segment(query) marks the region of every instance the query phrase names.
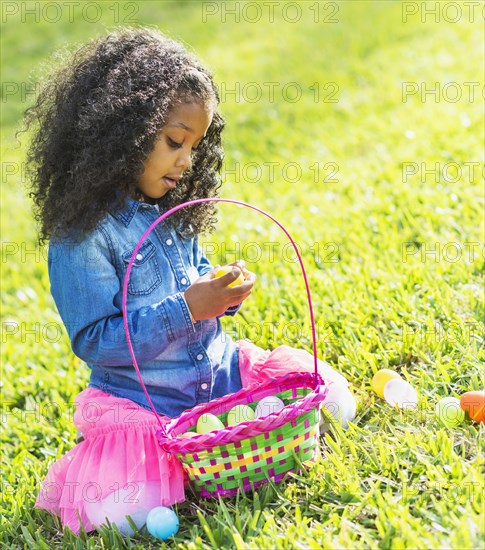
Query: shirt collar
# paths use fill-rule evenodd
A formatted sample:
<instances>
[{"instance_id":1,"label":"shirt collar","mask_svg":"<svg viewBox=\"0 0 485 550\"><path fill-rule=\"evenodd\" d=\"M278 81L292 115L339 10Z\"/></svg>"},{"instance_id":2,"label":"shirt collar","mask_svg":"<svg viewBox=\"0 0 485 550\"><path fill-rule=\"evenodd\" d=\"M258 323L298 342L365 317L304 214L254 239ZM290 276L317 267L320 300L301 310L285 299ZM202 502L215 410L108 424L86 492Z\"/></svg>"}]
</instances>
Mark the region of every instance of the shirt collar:
<instances>
[{"instance_id":1,"label":"shirt collar","mask_svg":"<svg viewBox=\"0 0 485 550\"><path fill-rule=\"evenodd\" d=\"M110 209L110 213L112 214L114 218L121 222L126 227L128 227L139 208L147 208L154 209L158 214L158 209L156 205L138 201L130 197L126 197L123 207L119 210ZM118 195L122 192L118 191L116 195Z\"/></svg>"}]
</instances>

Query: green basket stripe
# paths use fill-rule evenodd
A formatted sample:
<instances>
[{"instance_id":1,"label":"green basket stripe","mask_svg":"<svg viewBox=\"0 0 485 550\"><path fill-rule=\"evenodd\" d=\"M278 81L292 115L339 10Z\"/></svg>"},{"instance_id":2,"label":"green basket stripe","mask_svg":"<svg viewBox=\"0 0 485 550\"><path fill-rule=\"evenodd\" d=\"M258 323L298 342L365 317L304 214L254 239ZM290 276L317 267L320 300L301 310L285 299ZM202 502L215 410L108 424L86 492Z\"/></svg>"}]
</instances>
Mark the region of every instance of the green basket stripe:
<instances>
[{"instance_id":1,"label":"green basket stripe","mask_svg":"<svg viewBox=\"0 0 485 550\"><path fill-rule=\"evenodd\" d=\"M214 474L210 473L206 474L200 474L196 477L202 482L215 480L219 483L230 483L233 481L226 479L231 476L240 477L252 477L260 475L253 472L260 467L264 478L264 472L274 468L276 473L281 473L295 466L295 462L292 451L294 447L286 452L280 454L269 464L265 461L259 461L246 466L247 470L243 472L238 468L233 468L219 472L219 477L215 478ZM314 449L317 442L310 439L300 445L300 450L296 453L302 462L312 458ZM303 450L307 448L309 449L306 454ZM282 460L286 460L284 464L280 464ZM189 477L195 479L191 474Z\"/></svg>"},{"instance_id":2,"label":"green basket stripe","mask_svg":"<svg viewBox=\"0 0 485 550\"><path fill-rule=\"evenodd\" d=\"M278 464L282 459L292 460L292 450L297 446L295 445L286 451L278 454L274 457L272 457L272 463L268 464L266 459L250 463L245 466L247 472L253 471L259 468L271 468L271 464ZM242 471L240 466L235 468L225 469L217 473L219 474L220 478L232 475L236 472ZM308 438L303 444L299 444L300 448L300 452L302 452L303 448L311 447L315 447L315 442ZM207 479L212 477L216 474L210 473L206 473L204 474L199 474L199 478Z\"/></svg>"},{"instance_id":3,"label":"green basket stripe","mask_svg":"<svg viewBox=\"0 0 485 550\"><path fill-rule=\"evenodd\" d=\"M225 489L230 489L238 486L240 480L248 476L252 482L267 479L269 470L272 469L275 475L277 475L288 472L288 471L297 469L297 466L295 462L288 462L283 465L273 466L272 468L262 469L259 473L250 472L245 472L234 476L234 479L229 480L224 478L217 478L212 477L206 480L200 479L191 479L191 482L198 487L202 487L209 491L211 487L215 487L220 484ZM309 461L313 458L313 453L308 453L304 456L300 456L300 461L305 462Z\"/></svg>"},{"instance_id":4,"label":"green basket stripe","mask_svg":"<svg viewBox=\"0 0 485 550\"><path fill-rule=\"evenodd\" d=\"M313 456L313 451L318 443L318 437L315 435L297 443L288 450L282 453L278 453L271 457L271 462L267 463L267 459L259 460L247 464L223 469L217 472L194 473L186 464L186 470L189 478L194 479L198 478L204 481L216 480L225 480L225 478L232 476L251 477L256 469L260 468L263 470L276 469L280 469L280 464L282 471L286 471L294 466L294 460L292 450L299 444L298 454L301 460L311 459ZM282 460L286 460L284 464L281 464ZM240 468L245 468L244 472ZM198 465L194 466L198 469Z\"/></svg>"},{"instance_id":5,"label":"green basket stripe","mask_svg":"<svg viewBox=\"0 0 485 550\"><path fill-rule=\"evenodd\" d=\"M264 452L267 447L274 448L282 447L292 441L296 437L302 436L312 430L315 425L310 424L309 429L300 426L296 428L289 433L281 435L285 436L282 441L276 441L276 436L281 433L279 430L272 430L275 432L274 436L266 440L263 435L254 438L246 439L241 442L241 447L236 449L232 443L218 447L214 447L210 452L206 450L198 453L196 453L199 460L195 461L191 453L178 457L186 464L192 464L197 467L210 466L210 460L216 460L223 463L228 462L241 455L245 458L257 456ZM257 447L255 451L251 449L251 445L255 443ZM227 457L222 456L223 452L228 453Z\"/></svg>"},{"instance_id":6,"label":"green basket stripe","mask_svg":"<svg viewBox=\"0 0 485 550\"><path fill-rule=\"evenodd\" d=\"M253 483L258 481L265 480L270 476L267 475L269 470L273 468L275 476L295 469L296 464L294 460L292 461L287 461L284 465L274 464L269 465L258 473L250 472L245 472L236 474L232 473L236 479L228 480L222 477L217 479L213 476L209 476L209 479L191 479L191 482L195 485L196 489L201 488L208 492L215 492L219 490L218 485L227 490L239 487L240 480L248 476ZM303 462L311 461L313 457L313 447L311 447L307 453L297 453L302 463Z\"/></svg>"}]
</instances>

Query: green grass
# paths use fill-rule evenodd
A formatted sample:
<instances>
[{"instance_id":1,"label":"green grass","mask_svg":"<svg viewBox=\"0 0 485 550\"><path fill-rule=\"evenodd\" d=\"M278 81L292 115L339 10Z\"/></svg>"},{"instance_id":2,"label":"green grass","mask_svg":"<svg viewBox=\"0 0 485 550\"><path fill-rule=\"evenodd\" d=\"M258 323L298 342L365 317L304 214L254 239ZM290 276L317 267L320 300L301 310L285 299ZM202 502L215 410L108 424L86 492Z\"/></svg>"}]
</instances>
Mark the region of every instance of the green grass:
<instances>
[{"instance_id":1,"label":"green grass","mask_svg":"<svg viewBox=\"0 0 485 550\"><path fill-rule=\"evenodd\" d=\"M223 96L222 110L227 120L224 196L252 202L280 219L298 242L309 273L319 333L318 353L347 376L358 399L358 416L346 432L334 426L324 440L322 458L308 471L285 484L220 502L200 501L189 493L186 502L176 507L182 524L174 540L160 545L144 534L125 542L113 527L95 535L62 533L58 519L32 508L38 488L50 464L74 446L73 400L88 382L88 368L73 355L49 291L45 252L35 248L36 233L21 167L25 148L13 138L22 113L33 97L22 95L22 84L45 74L44 64L56 49L85 40L113 26L113 13L105 2L98 24L66 17L54 24L19 14L8 18L2 29L3 82L18 84L17 93L3 87L1 219L2 239L2 504L0 543L4 548L364 548L481 548L484 535L483 426L467 421L455 428L442 428L433 413L438 398L484 387L483 220L483 102L476 88L474 101L412 96L402 102L402 83L478 83L483 90L483 21L433 22L422 23L417 15L402 23L401 2L339 1L338 23L314 23L310 3L302 3L302 19L295 23L284 22L278 3L273 24L264 17L257 23L210 17L203 23L201 2L140 2L137 22L155 26L192 46L229 90L253 83L267 93L266 82L275 82L275 100L250 101L250 87L244 97ZM257 288L238 317L225 320L226 330L236 337L250 337L263 348L286 344L311 350L303 283L298 268L276 227L260 216L222 204L218 231L205 240L214 251L213 261L232 261L238 252L258 275ZM412 383L421 396L418 412L395 412L369 390L372 374L382 367L391 367ZM297 102L285 101L279 91L289 82L297 82L302 92ZM337 103L315 102L315 82L322 98L338 86ZM418 168L418 173L404 178L403 167ZM471 175L466 170L469 162L481 163ZM270 177L268 162L276 162L274 177ZM438 174L423 173L438 164Z\"/></svg>"}]
</instances>

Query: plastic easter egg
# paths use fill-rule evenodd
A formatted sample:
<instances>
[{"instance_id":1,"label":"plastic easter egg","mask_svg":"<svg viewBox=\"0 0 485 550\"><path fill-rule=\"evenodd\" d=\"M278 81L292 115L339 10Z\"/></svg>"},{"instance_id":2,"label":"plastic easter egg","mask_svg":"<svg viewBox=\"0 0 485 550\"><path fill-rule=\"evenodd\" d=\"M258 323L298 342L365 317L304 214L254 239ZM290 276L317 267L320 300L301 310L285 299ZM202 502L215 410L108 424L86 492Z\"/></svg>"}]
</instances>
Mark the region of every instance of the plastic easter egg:
<instances>
[{"instance_id":1,"label":"plastic easter egg","mask_svg":"<svg viewBox=\"0 0 485 550\"><path fill-rule=\"evenodd\" d=\"M259 401L255 411L255 416L258 418L267 416L273 413L278 412L284 408L285 406L282 400L276 396L266 396Z\"/></svg>"},{"instance_id":2,"label":"plastic easter egg","mask_svg":"<svg viewBox=\"0 0 485 550\"><path fill-rule=\"evenodd\" d=\"M95 528L99 528L103 524L107 525L106 517L111 524L115 525L123 536L134 536L134 531L126 517L130 516L131 520L136 524L137 529L141 529L146 522L149 511L159 503L160 495L160 482L146 481L148 482L133 482L121 487L110 493L102 500L96 499L88 499L85 503L85 511L89 520Z\"/></svg>"},{"instance_id":3,"label":"plastic easter egg","mask_svg":"<svg viewBox=\"0 0 485 550\"><path fill-rule=\"evenodd\" d=\"M340 384L331 384L322 405L328 411L335 421L340 423L340 424L345 430L348 426L348 422L354 420L356 413L356 402L354 397L350 390L347 387ZM328 424L328 415L326 415L327 422ZM324 425L324 430L327 428Z\"/></svg>"},{"instance_id":4,"label":"plastic easter egg","mask_svg":"<svg viewBox=\"0 0 485 550\"><path fill-rule=\"evenodd\" d=\"M241 404L242 405L237 405L231 409L228 413L226 422L227 426L231 426L239 424L239 423L252 420L256 418L255 412L247 405Z\"/></svg>"},{"instance_id":5,"label":"plastic easter egg","mask_svg":"<svg viewBox=\"0 0 485 550\"><path fill-rule=\"evenodd\" d=\"M372 389L379 397L384 398L384 388L387 383L392 379L399 379L401 378L399 374L389 369L381 369L374 375L371 384Z\"/></svg>"},{"instance_id":6,"label":"plastic easter egg","mask_svg":"<svg viewBox=\"0 0 485 550\"><path fill-rule=\"evenodd\" d=\"M161 506L159 506L152 509L148 514L146 520L146 526L149 533L154 537L160 540L165 540L176 534L179 528L179 520L174 511L169 508Z\"/></svg>"},{"instance_id":7,"label":"plastic easter egg","mask_svg":"<svg viewBox=\"0 0 485 550\"><path fill-rule=\"evenodd\" d=\"M196 428L197 434L204 434L212 431L224 429L224 426L221 420L214 415L210 413L205 413L199 417Z\"/></svg>"},{"instance_id":8,"label":"plastic easter egg","mask_svg":"<svg viewBox=\"0 0 485 550\"><path fill-rule=\"evenodd\" d=\"M457 398L451 397L445 397L440 400L436 405L435 411L437 416L441 423L448 427L453 427L457 425L463 421L465 416L464 413L460 407L460 402Z\"/></svg>"},{"instance_id":9,"label":"plastic easter egg","mask_svg":"<svg viewBox=\"0 0 485 550\"><path fill-rule=\"evenodd\" d=\"M223 266L215 273L214 278L218 278L223 276L231 272L236 267L232 266ZM234 287L242 284L245 280L244 276L242 272L241 271L239 275L236 279L236 280L229 284L228 287Z\"/></svg>"},{"instance_id":10,"label":"plastic easter egg","mask_svg":"<svg viewBox=\"0 0 485 550\"><path fill-rule=\"evenodd\" d=\"M318 370L320 375L326 384L329 385L333 383L342 385L348 388L349 383L345 377L341 374L333 369L330 364L323 360L319 360ZM303 351L302 349L298 351Z\"/></svg>"},{"instance_id":11,"label":"plastic easter egg","mask_svg":"<svg viewBox=\"0 0 485 550\"><path fill-rule=\"evenodd\" d=\"M391 407L397 406L400 408L417 408L418 396L414 388L407 382L399 378L388 381L384 388L384 398Z\"/></svg>"},{"instance_id":12,"label":"plastic easter egg","mask_svg":"<svg viewBox=\"0 0 485 550\"><path fill-rule=\"evenodd\" d=\"M485 390L480 391L473 391L467 392L462 395L460 399L460 406L463 411L467 413L470 418L475 421L485 423Z\"/></svg>"}]
</instances>

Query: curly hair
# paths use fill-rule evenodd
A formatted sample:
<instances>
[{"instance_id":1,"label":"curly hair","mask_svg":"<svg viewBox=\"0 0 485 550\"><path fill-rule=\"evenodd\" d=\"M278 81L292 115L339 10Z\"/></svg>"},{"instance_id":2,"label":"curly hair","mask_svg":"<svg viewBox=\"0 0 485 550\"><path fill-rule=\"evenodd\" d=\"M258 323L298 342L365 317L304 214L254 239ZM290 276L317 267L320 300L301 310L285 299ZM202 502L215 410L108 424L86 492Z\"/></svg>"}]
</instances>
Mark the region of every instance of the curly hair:
<instances>
[{"instance_id":1,"label":"curly hair","mask_svg":"<svg viewBox=\"0 0 485 550\"><path fill-rule=\"evenodd\" d=\"M89 232L112 208L121 209L127 196L137 197L137 180L143 171L143 163L150 153L170 110L176 103L194 102L214 108L214 115L205 137L193 153L192 164L176 187L156 201L161 207L169 208L190 199L217 196L223 157L221 136L225 121L215 109L219 103L219 96L211 74L200 62L179 43L149 28L119 30L88 43L77 50L67 64L51 76L43 87L34 105L25 112L26 129L35 127L27 154L27 165L35 219L40 223L39 240L40 245L50 238L55 231L75 228L83 234ZM184 235L213 230L216 220L214 203L205 203L178 211L170 220Z\"/></svg>"}]
</instances>

